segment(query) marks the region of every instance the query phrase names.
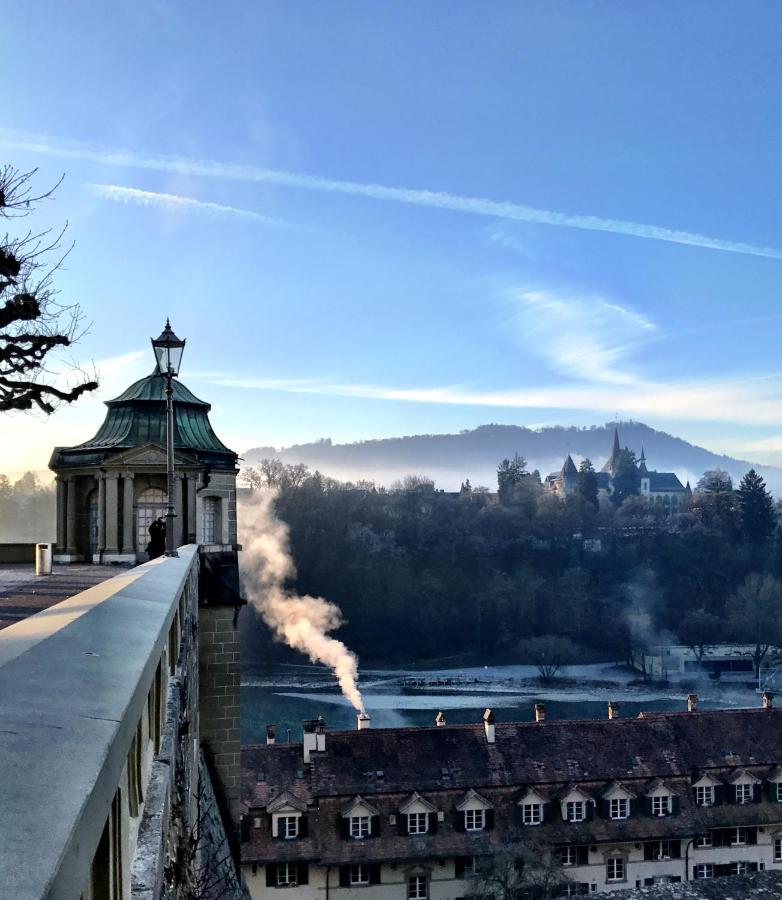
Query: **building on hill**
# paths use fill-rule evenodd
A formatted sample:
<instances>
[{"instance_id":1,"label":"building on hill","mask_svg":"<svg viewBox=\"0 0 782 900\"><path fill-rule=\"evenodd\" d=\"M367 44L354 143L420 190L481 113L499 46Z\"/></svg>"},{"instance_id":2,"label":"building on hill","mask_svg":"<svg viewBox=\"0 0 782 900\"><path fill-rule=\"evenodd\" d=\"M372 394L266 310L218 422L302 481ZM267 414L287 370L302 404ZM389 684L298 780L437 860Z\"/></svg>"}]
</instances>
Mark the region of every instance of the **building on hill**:
<instances>
[{"instance_id":1,"label":"building on hill","mask_svg":"<svg viewBox=\"0 0 782 900\"><path fill-rule=\"evenodd\" d=\"M689 487L682 485L676 473L651 471L647 468L645 451L642 445L641 453L637 466L640 478L640 494L657 508L661 508L668 512L676 512L683 509L691 494ZM577 486L578 472L569 453L560 472L550 474L545 480L546 489L557 496L564 497L574 493ZM613 480L621 449L617 427L615 428L611 452L596 477L599 495L610 496L613 492Z\"/></svg>"},{"instance_id":2,"label":"building on hill","mask_svg":"<svg viewBox=\"0 0 782 900\"><path fill-rule=\"evenodd\" d=\"M368 900L442 900L469 896L472 876L484 859L528 841L559 859L568 881L565 897L782 867L782 710L774 709L771 695L764 695L764 709L697 711L697 697L690 695L687 712L643 714L633 719L619 719L617 704L609 704L609 718L599 721L547 721L540 705L535 723L497 723L488 709L481 725L447 725L441 713L434 727L372 730L360 719L358 731L328 733L322 720L306 722L302 743L276 744L272 725L267 744L242 747L243 873L252 898L270 898L283 887L295 898L340 897L360 887Z\"/></svg>"},{"instance_id":3,"label":"building on hill","mask_svg":"<svg viewBox=\"0 0 782 900\"><path fill-rule=\"evenodd\" d=\"M155 519L167 513L165 380L157 371L129 386L119 397L106 403L108 410L103 423L93 438L77 446L55 448L49 466L57 475L56 562L135 563L148 559L145 549L150 539L148 528ZM236 505L237 454L219 441L208 419L210 405L196 397L184 384L174 379L176 497L175 544L196 543L215 553L235 553L237 546Z\"/></svg>"}]
</instances>

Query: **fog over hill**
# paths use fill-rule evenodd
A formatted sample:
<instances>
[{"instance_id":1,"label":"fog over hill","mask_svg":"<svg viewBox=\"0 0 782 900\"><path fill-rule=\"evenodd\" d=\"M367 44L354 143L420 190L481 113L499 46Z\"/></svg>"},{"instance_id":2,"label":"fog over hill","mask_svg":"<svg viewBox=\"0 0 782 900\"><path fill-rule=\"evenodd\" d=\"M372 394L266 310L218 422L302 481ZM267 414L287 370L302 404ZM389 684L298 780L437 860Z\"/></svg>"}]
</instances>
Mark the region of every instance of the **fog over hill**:
<instances>
[{"instance_id":1,"label":"fog over hill","mask_svg":"<svg viewBox=\"0 0 782 900\"><path fill-rule=\"evenodd\" d=\"M560 469L568 451L577 463L586 456L599 469L610 453L615 423L584 428L556 426L533 430L522 426L490 424L456 434L420 435L337 444L328 439L278 450L270 447L253 448L244 454L246 465L255 465L264 457L276 457L287 463L303 463L328 475L343 480L368 479L387 485L407 474L424 474L433 478L438 487L454 491L466 477L476 486L482 484L496 490L496 468L499 461L518 452L527 459L530 470L538 469L542 476ZM762 475L775 496L782 496L782 468L758 464L715 453L639 422L618 422L620 443L639 454L643 444L649 470L675 471L684 484L688 479L693 486L705 470L719 468L728 471L736 484L751 466Z\"/></svg>"}]
</instances>

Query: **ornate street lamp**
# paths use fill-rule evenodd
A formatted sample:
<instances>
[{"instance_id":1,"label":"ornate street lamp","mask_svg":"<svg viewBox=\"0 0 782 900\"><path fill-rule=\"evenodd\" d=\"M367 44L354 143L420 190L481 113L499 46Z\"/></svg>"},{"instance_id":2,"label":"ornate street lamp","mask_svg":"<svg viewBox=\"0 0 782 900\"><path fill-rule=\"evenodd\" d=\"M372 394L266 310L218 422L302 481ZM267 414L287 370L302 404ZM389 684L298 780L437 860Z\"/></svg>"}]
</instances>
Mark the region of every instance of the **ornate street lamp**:
<instances>
[{"instance_id":1,"label":"ornate street lamp","mask_svg":"<svg viewBox=\"0 0 782 900\"><path fill-rule=\"evenodd\" d=\"M186 341L178 338L171 328L168 318L166 325L159 338L151 340L156 359L158 372L166 381L166 442L167 464L167 503L166 526L166 546L165 555L171 557L179 556L175 546L174 521L177 514L174 505L174 486L175 482L174 463L174 427L173 380L178 374Z\"/></svg>"}]
</instances>

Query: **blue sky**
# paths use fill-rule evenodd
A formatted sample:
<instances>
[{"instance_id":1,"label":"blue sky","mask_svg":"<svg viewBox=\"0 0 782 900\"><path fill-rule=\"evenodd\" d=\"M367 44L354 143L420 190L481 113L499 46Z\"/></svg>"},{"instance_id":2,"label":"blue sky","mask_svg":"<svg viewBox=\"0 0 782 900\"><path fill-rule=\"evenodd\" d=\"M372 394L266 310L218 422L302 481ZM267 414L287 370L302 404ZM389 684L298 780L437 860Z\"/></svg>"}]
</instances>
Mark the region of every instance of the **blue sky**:
<instances>
[{"instance_id":1,"label":"blue sky","mask_svg":"<svg viewBox=\"0 0 782 900\"><path fill-rule=\"evenodd\" d=\"M101 393L47 420L17 416L5 421L0 470L45 466L51 446L91 437L102 416L100 403L152 368L148 336L158 333L166 315L188 341L182 380L213 405L216 431L233 447L459 430L487 422L588 424L633 417L718 450L766 462L782 462L782 364L779 357L782 263L780 144L782 140L782 8L776 2L594 3L233 2L209 3L26 2L4 6L0 80L5 86L0 157L22 168L39 167L43 185L67 174L56 198L36 215L36 224L67 222L76 246L59 281L66 299L78 299L92 325L77 354L102 370Z\"/></svg>"}]
</instances>

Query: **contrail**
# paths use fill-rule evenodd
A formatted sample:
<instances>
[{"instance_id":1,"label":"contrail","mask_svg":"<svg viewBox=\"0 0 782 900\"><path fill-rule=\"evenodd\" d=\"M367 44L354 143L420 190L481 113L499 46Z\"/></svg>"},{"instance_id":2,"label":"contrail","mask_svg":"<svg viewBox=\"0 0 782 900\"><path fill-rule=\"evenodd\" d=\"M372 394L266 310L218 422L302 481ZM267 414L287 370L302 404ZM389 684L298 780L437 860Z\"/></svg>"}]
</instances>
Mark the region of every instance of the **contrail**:
<instances>
[{"instance_id":1,"label":"contrail","mask_svg":"<svg viewBox=\"0 0 782 900\"><path fill-rule=\"evenodd\" d=\"M249 210L194 199L177 195L143 190L111 184L101 184L89 183L89 187L96 196L114 202L138 205L144 207L155 207L216 217L230 217L276 224L276 220Z\"/></svg>"},{"instance_id":2,"label":"contrail","mask_svg":"<svg viewBox=\"0 0 782 900\"><path fill-rule=\"evenodd\" d=\"M332 179L315 175L297 173L254 166L149 154L140 154L132 151L4 130L0 130L0 145L28 152L89 161L107 165L137 168L196 176L260 183L331 193L337 193L473 214L489 217L591 231L606 232L739 254L782 259L782 251L774 248L716 238L693 232L624 220L549 210L512 202L465 196L446 192L404 188Z\"/></svg>"},{"instance_id":3,"label":"contrail","mask_svg":"<svg viewBox=\"0 0 782 900\"><path fill-rule=\"evenodd\" d=\"M342 624L342 615L337 606L320 597L300 596L285 586L295 574L294 564L290 555L288 527L274 515L275 492L269 491L242 502L238 509L240 535L243 547L241 565L242 582L248 598L278 639L308 656L312 661L325 664L334 671L343 694L359 712L364 712L363 700L358 688L358 659L341 641L327 635Z\"/></svg>"}]
</instances>

